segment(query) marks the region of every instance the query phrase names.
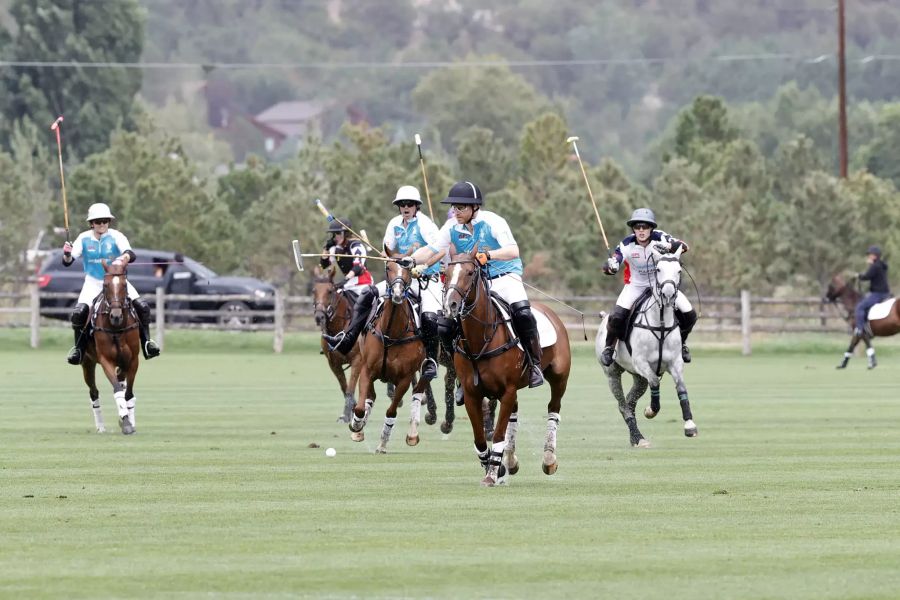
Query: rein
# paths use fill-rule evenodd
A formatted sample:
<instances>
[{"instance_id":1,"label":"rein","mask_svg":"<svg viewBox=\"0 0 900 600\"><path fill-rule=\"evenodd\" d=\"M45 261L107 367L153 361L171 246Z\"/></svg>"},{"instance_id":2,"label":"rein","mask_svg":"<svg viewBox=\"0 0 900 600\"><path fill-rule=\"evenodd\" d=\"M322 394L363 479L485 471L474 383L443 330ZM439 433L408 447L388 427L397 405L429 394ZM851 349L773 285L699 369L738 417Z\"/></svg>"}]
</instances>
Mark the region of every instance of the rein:
<instances>
[{"instance_id":1,"label":"rein","mask_svg":"<svg viewBox=\"0 0 900 600\"><path fill-rule=\"evenodd\" d=\"M646 323L635 321L634 327L648 330L658 341L658 356L656 372L657 376L662 376L662 357L665 340L678 326L678 322L675 316L675 302L681 284L670 279L660 282L657 277L652 296L654 302L646 302L639 312L639 318L643 318ZM671 283L675 288L675 293L672 298L671 306L662 300L662 289L667 283ZM651 325L647 313L655 305L659 305L659 325ZM670 327L665 325L665 311L667 307L671 308L673 323ZM665 256L660 258L658 262L667 262L676 261L680 263L679 259L673 256Z\"/></svg>"},{"instance_id":2,"label":"rein","mask_svg":"<svg viewBox=\"0 0 900 600\"><path fill-rule=\"evenodd\" d=\"M409 293L411 282L403 281L403 277L399 275L388 281L386 288L388 296L380 309L380 314L376 315L372 329L372 334L381 341L383 347L382 356L381 379L386 378L386 367L388 348L409 343L421 339L420 331L415 326L415 317ZM387 302L394 302L390 298L390 290L399 280L403 285L403 298L401 304L392 308L387 325L379 329L380 324ZM391 338L387 334L391 329L398 308L407 312L407 322L403 332L412 334L401 338ZM384 267L387 281L387 263ZM413 328L409 329L412 323Z\"/></svg>"}]
</instances>

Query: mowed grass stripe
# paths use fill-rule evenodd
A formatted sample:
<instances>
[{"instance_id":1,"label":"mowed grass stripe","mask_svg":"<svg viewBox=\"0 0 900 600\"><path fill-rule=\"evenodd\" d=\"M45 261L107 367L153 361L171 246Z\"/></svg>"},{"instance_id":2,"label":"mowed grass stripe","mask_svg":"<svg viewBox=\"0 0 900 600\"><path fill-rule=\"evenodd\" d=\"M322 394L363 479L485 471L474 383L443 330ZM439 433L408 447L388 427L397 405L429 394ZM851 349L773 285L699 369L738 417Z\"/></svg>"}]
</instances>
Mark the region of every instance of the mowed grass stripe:
<instances>
[{"instance_id":1,"label":"mowed grass stripe","mask_svg":"<svg viewBox=\"0 0 900 600\"><path fill-rule=\"evenodd\" d=\"M0 431L0 594L20 597L225 596L258 597L573 597L759 598L892 598L900 587L896 463L900 409L888 364L868 373L857 359L846 372L834 372L835 355L738 356L702 352L686 373L700 438L686 440L671 380L663 382L663 412L652 422L639 416L639 426L655 446L646 452L629 449L627 432L589 348L579 347L559 432L560 472L549 478L539 471L548 392L535 389L521 394L519 448L522 469L505 488L482 490L465 410L458 408L454 433L444 437L435 426L421 425L422 444L410 449L404 442L409 402L401 409L387 456L373 456L386 404L382 386L362 444L351 443L345 425L334 423L342 402L323 358L313 350L285 355L174 352L141 367L138 384L138 435L128 438L117 433L111 393L101 386L108 434L93 435L90 409L78 370L62 364L58 351L3 353L3 370L17 375L2 393ZM338 449L335 459L323 456L329 445Z\"/></svg>"}]
</instances>

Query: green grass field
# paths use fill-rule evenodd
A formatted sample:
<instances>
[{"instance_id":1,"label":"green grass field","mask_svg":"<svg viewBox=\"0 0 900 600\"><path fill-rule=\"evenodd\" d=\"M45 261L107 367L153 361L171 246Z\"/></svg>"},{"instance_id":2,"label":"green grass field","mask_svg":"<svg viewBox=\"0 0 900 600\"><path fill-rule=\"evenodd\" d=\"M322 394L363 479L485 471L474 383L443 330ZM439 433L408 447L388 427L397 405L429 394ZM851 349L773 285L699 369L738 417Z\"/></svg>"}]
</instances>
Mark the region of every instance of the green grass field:
<instances>
[{"instance_id":1,"label":"green grass field","mask_svg":"<svg viewBox=\"0 0 900 600\"><path fill-rule=\"evenodd\" d=\"M548 391L541 389L521 392L519 451L522 468L506 487L483 489L469 424L461 408L450 436L422 423L422 444L412 449L403 442L409 403L402 408L388 456L373 455L387 402L380 395L362 443L351 443L346 426L334 423L342 402L335 382L309 336L290 338L285 354L273 355L264 336L172 333L165 356L140 366L136 436L118 434L110 389L101 388L109 434L96 435L80 371L64 363L68 331L49 331L41 350L28 350L26 332L0 333L0 596L14 598L192 597L539 598L897 598L900 593L900 353L895 345L879 352L881 366L870 373L859 356L844 373L833 370L844 340L801 342L799 354L781 340L745 358L730 350L698 349L686 376L700 437L684 439L674 386L665 380L661 415L639 423L654 448L635 451L588 344L579 343L559 432L559 472L545 477L540 466ZM335 459L323 455L328 445L338 449Z\"/></svg>"}]
</instances>

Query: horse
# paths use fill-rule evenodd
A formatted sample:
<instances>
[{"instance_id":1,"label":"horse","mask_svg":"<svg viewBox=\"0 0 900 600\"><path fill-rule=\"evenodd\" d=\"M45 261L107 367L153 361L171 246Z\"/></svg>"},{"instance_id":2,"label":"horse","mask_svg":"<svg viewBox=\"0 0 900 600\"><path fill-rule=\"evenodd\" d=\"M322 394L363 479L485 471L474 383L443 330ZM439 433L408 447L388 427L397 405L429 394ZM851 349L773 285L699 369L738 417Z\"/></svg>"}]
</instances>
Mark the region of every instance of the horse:
<instances>
[{"instance_id":1,"label":"horse","mask_svg":"<svg viewBox=\"0 0 900 600\"><path fill-rule=\"evenodd\" d=\"M473 431L475 447L485 475L480 484L492 487L507 482L507 474L514 475L519 471L519 461L515 453L518 422L518 390L527 386L529 381L528 365L524 353L507 324L510 320L508 307L501 309L490 292L489 280L480 264L476 261L474 248L471 252L452 255L447 270L444 304L445 316L458 322L460 336L455 348L454 362L463 388L464 403ZM558 316L546 306L535 302L531 308L547 321L555 336L555 341L543 349L541 367L551 391L547 417L547 426L542 461L543 473L553 475L559 466L556 451L561 400L566 390L571 364L571 353L567 331ZM499 410L492 436L492 447L487 445L485 427L485 398L499 400Z\"/></svg>"},{"instance_id":2,"label":"horse","mask_svg":"<svg viewBox=\"0 0 900 600\"><path fill-rule=\"evenodd\" d=\"M119 425L123 434L130 435L136 432L134 384L140 357L140 341L138 317L127 295L127 277L125 264L117 260L109 264L103 259L102 263L104 269L103 292L93 301L89 326L93 332L92 339L88 342L82 364L84 380L89 389L96 431L103 434L105 429L95 377L95 367L99 363L113 388Z\"/></svg>"},{"instance_id":3,"label":"horse","mask_svg":"<svg viewBox=\"0 0 900 600\"><path fill-rule=\"evenodd\" d=\"M629 430L632 447L649 448L650 444L639 431L635 416L636 404L650 386L651 402L644 412L646 418L653 419L660 411L660 383L662 374L668 371L674 380L682 411L685 437L697 437L698 431L692 417L688 393L683 376L684 365L681 352L681 335L675 315L675 303L681 280L681 268L680 259L683 248L679 247L674 254L664 255L653 247L651 251L656 267L654 284L650 289L650 294L635 306L636 318L627 340L618 340L615 361L608 367L603 367L611 391L618 403L619 410ZM595 350L598 362L605 346L609 315L601 312L602 320L596 337ZM632 374L633 384L627 395L623 393L621 376L626 371Z\"/></svg>"},{"instance_id":4,"label":"horse","mask_svg":"<svg viewBox=\"0 0 900 600\"><path fill-rule=\"evenodd\" d=\"M855 318L855 309L862 297L862 293L839 273L831 278L823 299L824 302L835 304L839 301L847 311L844 317L851 329L852 333L850 343L844 354L841 363L835 367L839 369L845 369L859 341L863 341L865 345L869 370L877 366L874 347L871 343L871 337L886 337L900 333L900 303L896 302L894 298L874 306L868 316L868 330L859 331L856 327ZM879 315L872 319L873 314ZM880 307L881 312L875 312Z\"/></svg>"},{"instance_id":5,"label":"horse","mask_svg":"<svg viewBox=\"0 0 900 600\"><path fill-rule=\"evenodd\" d=\"M323 270L317 267L314 274L312 291L315 323L324 333L335 335L344 329L351 317L353 307L346 294L339 293L333 281L334 268ZM359 348L356 344L348 355L330 350L324 337L321 341L322 351L332 372L337 380L344 398L344 407L342 415L338 417L337 422L349 423L352 410L356 403L353 391L356 387L359 375L360 365ZM348 380L345 374L345 365L349 365L350 372Z\"/></svg>"},{"instance_id":6,"label":"horse","mask_svg":"<svg viewBox=\"0 0 900 600\"><path fill-rule=\"evenodd\" d=\"M410 386L418 368L425 358L424 345L419 334L415 309L408 293L411 282L411 274L394 261L387 261L385 265L388 299L380 305L370 329L363 332L358 342L362 356L358 387L359 392L349 425L352 441L362 441L364 437L363 429L367 422L376 397L373 384L376 379L395 384L395 390L385 414L385 419L380 441L375 452L385 454L397 414L397 409ZM418 426L420 419L420 409L428 382L419 379L414 388L409 427L405 442L412 447L419 443ZM390 249L385 247L386 256L393 259L396 255Z\"/></svg>"}]
</instances>

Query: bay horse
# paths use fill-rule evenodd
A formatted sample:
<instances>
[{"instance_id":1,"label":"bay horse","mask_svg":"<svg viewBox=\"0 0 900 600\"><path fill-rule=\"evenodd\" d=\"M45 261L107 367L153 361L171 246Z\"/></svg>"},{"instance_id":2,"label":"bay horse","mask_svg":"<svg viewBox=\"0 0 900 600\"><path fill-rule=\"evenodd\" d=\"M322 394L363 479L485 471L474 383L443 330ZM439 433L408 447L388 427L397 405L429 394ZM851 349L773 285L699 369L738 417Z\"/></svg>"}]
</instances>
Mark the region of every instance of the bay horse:
<instances>
[{"instance_id":1,"label":"bay horse","mask_svg":"<svg viewBox=\"0 0 900 600\"><path fill-rule=\"evenodd\" d=\"M135 408L136 398L133 392L134 383L139 364L140 350L139 322L132 304L127 295L127 277L125 263L117 260L108 264L105 259L101 261L104 269L103 291L93 302L89 324L93 332L92 338L88 343L82 364L84 380L89 390L97 433L104 433L105 429L95 377L95 368L98 362L113 388L119 425L123 434L128 435L135 433Z\"/></svg>"},{"instance_id":2,"label":"bay horse","mask_svg":"<svg viewBox=\"0 0 900 600\"><path fill-rule=\"evenodd\" d=\"M835 304L839 301L846 311L844 318L847 322L852 332L850 343L837 369L845 369L859 341L864 341L868 363L868 368L873 370L877 365L874 348L871 342L871 337L887 337L900 333L900 303L895 302L895 297L875 307L879 307L888 302L892 303L889 308L882 317L868 320L869 330L858 331L855 322L855 308L864 295L859 290L840 274L836 274L831 278L823 299L824 302Z\"/></svg>"},{"instance_id":3,"label":"bay horse","mask_svg":"<svg viewBox=\"0 0 900 600\"><path fill-rule=\"evenodd\" d=\"M335 271L332 267L326 270L315 267L312 291L315 323L324 333L333 336L344 329L349 322L352 314L352 305L346 294L338 292L333 280ZM356 403L354 395L359 376L361 358L358 345L354 345L353 349L346 355L331 350L323 337L321 344L322 350L332 372L337 380L344 398L344 412L338 417L337 422L349 423L352 410ZM345 374L345 364L349 366L349 381Z\"/></svg>"},{"instance_id":4,"label":"bay horse","mask_svg":"<svg viewBox=\"0 0 900 600\"><path fill-rule=\"evenodd\" d=\"M473 256L477 247L470 252L453 255L447 269L444 305L445 316L458 322L460 334L453 360L463 389L464 403L473 431L476 453L486 473L480 484L488 487L506 482L507 474L516 474L520 464L515 453L518 422L518 390L528 386L529 376L525 355L507 325L511 318L500 309L491 295L489 281L483 269ZM567 331L557 315L545 305L534 303L530 307L548 320L556 335L556 342L543 349L541 367L551 390L547 416L547 427L542 460L543 473L553 475L558 467L556 451L561 400L566 390L571 364L571 353ZM484 398L499 400L499 407L490 448L487 443L484 425Z\"/></svg>"},{"instance_id":5,"label":"bay horse","mask_svg":"<svg viewBox=\"0 0 900 600\"><path fill-rule=\"evenodd\" d=\"M394 384L395 389L386 412L381 438L375 452L382 454L387 452L387 446L396 420L397 410L419 367L425 358L424 345L419 334L415 309L408 293L411 282L411 275L408 269L404 269L395 261L386 261L385 268L388 297L380 306L370 329L363 332L358 343L361 349L361 365L358 383L358 396L349 425L352 441L362 441L364 437L363 429L367 422L376 397L373 384L376 379ZM419 443L418 426L420 419L420 409L428 382L421 379L414 386L406 443L412 447ZM384 248L388 259L397 256L390 249Z\"/></svg>"},{"instance_id":6,"label":"bay horse","mask_svg":"<svg viewBox=\"0 0 900 600\"><path fill-rule=\"evenodd\" d=\"M682 411L685 437L697 437L698 431L693 419L688 394L683 376L684 364L681 352L681 334L675 314L675 304L681 281L680 256L684 248L680 247L672 254L664 255L654 248L651 252L656 266L654 282L646 299L638 301L634 310L638 312L633 327L628 336L628 342L621 340L617 341L616 360L608 367L602 367L613 395L618 403L619 410L628 428L632 447L649 448L650 444L643 436L637 425L635 414L637 402L650 386L651 402L644 412L646 418L653 419L660 411L660 382L663 373L668 372L674 380ZM609 315L601 313L603 318L596 337L595 350L598 362L605 346ZM632 374L633 384L627 395L623 392L621 377L626 371Z\"/></svg>"}]
</instances>

